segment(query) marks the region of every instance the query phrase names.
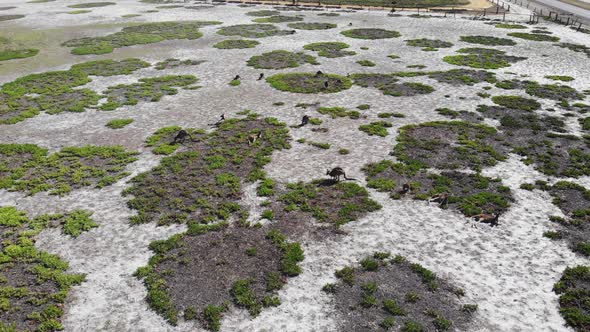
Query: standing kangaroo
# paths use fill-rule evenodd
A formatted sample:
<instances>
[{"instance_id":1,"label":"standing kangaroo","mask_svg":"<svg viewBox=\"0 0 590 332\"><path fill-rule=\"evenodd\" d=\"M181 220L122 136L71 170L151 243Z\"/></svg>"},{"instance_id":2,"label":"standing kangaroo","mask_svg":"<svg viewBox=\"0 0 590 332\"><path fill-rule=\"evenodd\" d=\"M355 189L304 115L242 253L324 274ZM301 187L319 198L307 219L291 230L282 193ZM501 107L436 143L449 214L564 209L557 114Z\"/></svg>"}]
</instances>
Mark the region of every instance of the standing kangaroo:
<instances>
[{"instance_id":1,"label":"standing kangaroo","mask_svg":"<svg viewBox=\"0 0 590 332\"><path fill-rule=\"evenodd\" d=\"M248 136L248 145L251 145L255 143L261 137L262 133L263 132L259 132L256 134L252 134Z\"/></svg>"},{"instance_id":2,"label":"standing kangaroo","mask_svg":"<svg viewBox=\"0 0 590 332\"><path fill-rule=\"evenodd\" d=\"M345 180L356 180L352 178L347 178L345 173L343 169L340 167L336 167L331 170L328 169L326 173L326 175L330 175L332 179L333 180L337 182L340 181L340 177L342 176Z\"/></svg>"},{"instance_id":3,"label":"standing kangaroo","mask_svg":"<svg viewBox=\"0 0 590 332\"><path fill-rule=\"evenodd\" d=\"M176 144L178 143L183 144L185 141L188 136L192 142L194 140L190 133L189 133L185 130L180 130L175 137L172 143L170 144Z\"/></svg>"},{"instance_id":4,"label":"standing kangaroo","mask_svg":"<svg viewBox=\"0 0 590 332\"><path fill-rule=\"evenodd\" d=\"M262 80L264 77L264 73L260 73L260 75L258 79L258 80Z\"/></svg>"}]
</instances>

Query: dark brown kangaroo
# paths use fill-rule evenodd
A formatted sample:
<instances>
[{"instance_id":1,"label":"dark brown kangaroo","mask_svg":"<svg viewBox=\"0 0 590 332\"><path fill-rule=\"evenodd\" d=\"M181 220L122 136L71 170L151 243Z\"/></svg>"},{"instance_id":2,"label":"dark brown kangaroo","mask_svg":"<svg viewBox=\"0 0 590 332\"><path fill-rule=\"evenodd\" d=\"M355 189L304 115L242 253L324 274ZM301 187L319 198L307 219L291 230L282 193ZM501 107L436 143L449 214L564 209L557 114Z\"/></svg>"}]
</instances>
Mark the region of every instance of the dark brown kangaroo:
<instances>
[{"instance_id":1,"label":"dark brown kangaroo","mask_svg":"<svg viewBox=\"0 0 590 332\"><path fill-rule=\"evenodd\" d=\"M240 75L236 75L233 80L240 80Z\"/></svg>"},{"instance_id":2,"label":"dark brown kangaroo","mask_svg":"<svg viewBox=\"0 0 590 332\"><path fill-rule=\"evenodd\" d=\"M248 144L251 145L255 143L261 137L262 133L263 132L259 132L256 134L252 134L248 136Z\"/></svg>"},{"instance_id":3,"label":"dark brown kangaroo","mask_svg":"<svg viewBox=\"0 0 590 332\"><path fill-rule=\"evenodd\" d=\"M439 207L442 207L447 205L448 203L448 199L450 195L449 193L441 193L439 194L433 195L429 201L429 203L432 202L439 203Z\"/></svg>"},{"instance_id":4,"label":"dark brown kangaroo","mask_svg":"<svg viewBox=\"0 0 590 332\"><path fill-rule=\"evenodd\" d=\"M175 137L172 143L170 144L176 144L178 143L183 144L187 138L188 136L192 142L193 141L194 141L193 137L185 130L180 130Z\"/></svg>"},{"instance_id":5,"label":"dark brown kangaroo","mask_svg":"<svg viewBox=\"0 0 590 332\"><path fill-rule=\"evenodd\" d=\"M260 75L258 79L258 80L262 80L264 77L264 73L260 73Z\"/></svg>"},{"instance_id":6,"label":"dark brown kangaroo","mask_svg":"<svg viewBox=\"0 0 590 332\"><path fill-rule=\"evenodd\" d=\"M410 184L407 183L402 186L402 191L401 189L398 193L402 195L404 195L408 193L411 189L411 188Z\"/></svg>"},{"instance_id":7,"label":"dark brown kangaroo","mask_svg":"<svg viewBox=\"0 0 590 332\"><path fill-rule=\"evenodd\" d=\"M484 213L473 216L474 221L482 223L490 224L491 227L498 226L498 222L499 214L485 214Z\"/></svg>"},{"instance_id":8,"label":"dark brown kangaroo","mask_svg":"<svg viewBox=\"0 0 590 332\"><path fill-rule=\"evenodd\" d=\"M300 125L298 126L301 127L302 127L308 124L310 119L311 118L307 115L305 115L302 117L302 121Z\"/></svg>"},{"instance_id":9,"label":"dark brown kangaroo","mask_svg":"<svg viewBox=\"0 0 590 332\"><path fill-rule=\"evenodd\" d=\"M326 175L330 175L332 179L333 180L337 182L340 181L340 177L342 176L345 180L356 180L352 178L347 178L345 173L343 169L340 167L336 167L331 170L328 169L326 173Z\"/></svg>"}]
</instances>

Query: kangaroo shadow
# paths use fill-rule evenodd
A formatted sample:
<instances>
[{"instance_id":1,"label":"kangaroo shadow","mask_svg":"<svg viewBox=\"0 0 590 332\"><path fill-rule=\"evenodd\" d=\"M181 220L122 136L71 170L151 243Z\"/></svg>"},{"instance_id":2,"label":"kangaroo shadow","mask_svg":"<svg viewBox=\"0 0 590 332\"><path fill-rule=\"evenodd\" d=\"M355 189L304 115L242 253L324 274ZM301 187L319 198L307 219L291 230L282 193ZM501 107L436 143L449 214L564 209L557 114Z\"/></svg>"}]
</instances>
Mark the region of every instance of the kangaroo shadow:
<instances>
[{"instance_id":1,"label":"kangaroo shadow","mask_svg":"<svg viewBox=\"0 0 590 332\"><path fill-rule=\"evenodd\" d=\"M320 181L319 181L317 185L319 187L327 187L335 185L335 184L339 182L333 179L324 179Z\"/></svg>"}]
</instances>

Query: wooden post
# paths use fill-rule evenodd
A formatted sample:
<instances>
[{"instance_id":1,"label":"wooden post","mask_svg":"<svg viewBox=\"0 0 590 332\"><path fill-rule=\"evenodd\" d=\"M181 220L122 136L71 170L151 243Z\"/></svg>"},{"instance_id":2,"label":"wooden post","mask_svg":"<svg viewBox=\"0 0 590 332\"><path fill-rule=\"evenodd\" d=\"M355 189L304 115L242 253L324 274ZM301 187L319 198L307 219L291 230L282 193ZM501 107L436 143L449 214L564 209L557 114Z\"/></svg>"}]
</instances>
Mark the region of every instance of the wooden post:
<instances>
[{"instance_id":1,"label":"wooden post","mask_svg":"<svg viewBox=\"0 0 590 332\"><path fill-rule=\"evenodd\" d=\"M566 26L569 25L570 19L570 17L568 17L567 20L566 25L565 23Z\"/></svg>"},{"instance_id":2,"label":"wooden post","mask_svg":"<svg viewBox=\"0 0 590 332\"><path fill-rule=\"evenodd\" d=\"M503 12L503 21L505 21L505 18L506 12Z\"/></svg>"},{"instance_id":3,"label":"wooden post","mask_svg":"<svg viewBox=\"0 0 590 332\"><path fill-rule=\"evenodd\" d=\"M484 7L483 15L485 18L486 14L486 10Z\"/></svg>"},{"instance_id":4,"label":"wooden post","mask_svg":"<svg viewBox=\"0 0 590 332\"><path fill-rule=\"evenodd\" d=\"M507 10L509 13L510 9L510 5L509 4Z\"/></svg>"},{"instance_id":5,"label":"wooden post","mask_svg":"<svg viewBox=\"0 0 590 332\"><path fill-rule=\"evenodd\" d=\"M580 31L582 25L581 21L576 31Z\"/></svg>"},{"instance_id":6,"label":"wooden post","mask_svg":"<svg viewBox=\"0 0 590 332\"><path fill-rule=\"evenodd\" d=\"M496 14L500 13L499 12L499 8L500 7L496 6Z\"/></svg>"}]
</instances>

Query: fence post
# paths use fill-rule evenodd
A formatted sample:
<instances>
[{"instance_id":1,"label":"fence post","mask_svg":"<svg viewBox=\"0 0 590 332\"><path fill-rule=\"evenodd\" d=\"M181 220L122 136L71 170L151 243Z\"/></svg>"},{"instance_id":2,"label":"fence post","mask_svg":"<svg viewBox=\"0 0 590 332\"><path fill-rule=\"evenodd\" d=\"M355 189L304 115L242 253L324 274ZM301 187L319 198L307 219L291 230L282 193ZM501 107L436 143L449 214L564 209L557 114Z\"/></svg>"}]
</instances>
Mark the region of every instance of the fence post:
<instances>
[{"instance_id":1,"label":"fence post","mask_svg":"<svg viewBox=\"0 0 590 332\"><path fill-rule=\"evenodd\" d=\"M565 26L569 25L570 18L569 16L565 25L567 25Z\"/></svg>"},{"instance_id":2,"label":"fence post","mask_svg":"<svg viewBox=\"0 0 590 332\"><path fill-rule=\"evenodd\" d=\"M500 7L496 6L496 14L500 13L499 12L499 8Z\"/></svg>"},{"instance_id":3,"label":"fence post","mask_svg":"<svg viewBox=\"0 0 590 332\"><path fill-rule=\"evenodd\" d=\"M505 21L505 18L506 12L503 12L503 21Z\"/></svg>"},{"instance_id":4,"label":"fence post","mask_svg":"<svg viewBox=\"0 0 590 332\"><path fill-rule=\"evenodd\" d=\"M507 11L510 11L510 5L508 5L508 7Z\"/></svg>"},{"instance_id":5,"label":"fence post","mask_svg":"<svg viewBox=\"0 0 590 332\"><path fill-rule=\"evenodd\" d=\"M483 16L485 17L486 15L486 9L484 8Z\"/></svg>"},{"instance_id":6,"label":"fence post","mask_svg":"<svg viewBox=\"0 0 590 332\"><path fill-rule=\"evenodd\" d=\"M581 21L576 31L578 31L579 32L581 28L582 24Z\"/></svg>"}]
</instances>

